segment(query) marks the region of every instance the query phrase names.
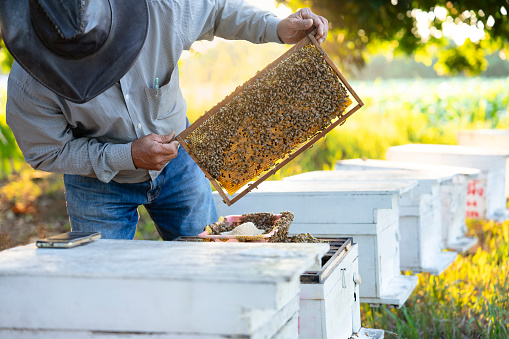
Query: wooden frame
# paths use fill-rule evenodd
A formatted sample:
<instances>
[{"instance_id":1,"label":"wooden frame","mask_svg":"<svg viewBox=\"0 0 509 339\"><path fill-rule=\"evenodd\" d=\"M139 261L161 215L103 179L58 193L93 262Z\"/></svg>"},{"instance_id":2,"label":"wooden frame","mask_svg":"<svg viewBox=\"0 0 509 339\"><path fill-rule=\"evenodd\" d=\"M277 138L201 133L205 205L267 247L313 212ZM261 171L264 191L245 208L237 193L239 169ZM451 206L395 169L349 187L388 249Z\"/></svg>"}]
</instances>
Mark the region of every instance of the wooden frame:
<instances>
[{"instance_id":1,"label":"wooden frame","mask_svg":"<svg viewBox=\"0 0 509 339\"><path fill-rule=\"evenodd\" d=\"M175 138L186 151L187 151L222 197L224 203L230 206L247 194L297 156L310 147L321 138L337 126L343 124L346 120L349 117L364 105L362 101L349 84L345 78L314 37L312 33L295 45L273 62L271 63L249 80L242 85L198 119ZM228 195L216 179L213 178L202 166L199 161L192 153L186 142L187 137L207 120L218 112L220 108L226 105L238 94L243 91L245 87L253 82L254 80L263 75L294 53L310 43L317 47L318 50L326 61L334 71L348 91L356 99L357 105L349 110L325 129L302 145L299 149L289 154L286 158L260 177L253 183L249 183L242 191L235 195L234 199L229 199Z\"/></svg>"}]
</instances>

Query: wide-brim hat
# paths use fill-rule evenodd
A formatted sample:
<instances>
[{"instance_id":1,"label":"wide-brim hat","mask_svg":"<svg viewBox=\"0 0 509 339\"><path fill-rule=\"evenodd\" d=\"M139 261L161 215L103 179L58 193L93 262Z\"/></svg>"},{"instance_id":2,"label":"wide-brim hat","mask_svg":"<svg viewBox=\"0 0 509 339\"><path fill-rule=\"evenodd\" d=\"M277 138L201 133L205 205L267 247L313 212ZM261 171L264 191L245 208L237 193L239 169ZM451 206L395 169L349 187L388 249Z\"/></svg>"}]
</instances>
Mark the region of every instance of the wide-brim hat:
<instances>
[{"instance_id":1,"label":"wide-brim hat","mask_svg":"<svg viewBox=\"0 0 509 339\"><path fill-rule=\"evenodd\" d=\"M112 23L108 23L109 31L103 30L107 35L102 34L101 46L88 55L83 57L71 58L59 55L40 38L43 33L36 31L32 22L34 1L30 0L0 0L0 24L1 34L7 48L19 64L33 77L47 88L66 99L78 103L83 103L97 96L116 83L133 65L145 41L149 24L148 6L145 0L105 0L101 2L102 10L109 5L111 12L107 15ZM49 18L48 22L55 23L55 19L47 15L48 11L59 12L58 2L50 2L49 8L40 11ZM56 34L62 34L56 22L54 26ZM90 12L95 15L94 8ZM89 47L91 37L87 42ZM73 21L66 18L67 22Z\"/></svg>"}]
</instances>

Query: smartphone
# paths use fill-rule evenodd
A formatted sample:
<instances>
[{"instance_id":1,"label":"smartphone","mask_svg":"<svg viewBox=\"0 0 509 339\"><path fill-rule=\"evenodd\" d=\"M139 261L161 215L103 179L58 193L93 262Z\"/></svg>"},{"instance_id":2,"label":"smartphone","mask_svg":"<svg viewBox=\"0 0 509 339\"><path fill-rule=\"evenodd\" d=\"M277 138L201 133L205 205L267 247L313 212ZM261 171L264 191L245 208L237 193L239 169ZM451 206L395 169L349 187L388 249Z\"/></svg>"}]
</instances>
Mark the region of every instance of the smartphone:
<instances>
[{"instance_id":1,"label":"smartphone","mask_svg":"<svg viewBox=\"0 0 509 339\"><path fill-rule=\"evenodd\" d=\"M38 239L36 242L36 246L39 248L70 248L89 243L94 240L101 238L101 232L68 232L61 234L43 239Z\"/></svg>"}]
</instances>

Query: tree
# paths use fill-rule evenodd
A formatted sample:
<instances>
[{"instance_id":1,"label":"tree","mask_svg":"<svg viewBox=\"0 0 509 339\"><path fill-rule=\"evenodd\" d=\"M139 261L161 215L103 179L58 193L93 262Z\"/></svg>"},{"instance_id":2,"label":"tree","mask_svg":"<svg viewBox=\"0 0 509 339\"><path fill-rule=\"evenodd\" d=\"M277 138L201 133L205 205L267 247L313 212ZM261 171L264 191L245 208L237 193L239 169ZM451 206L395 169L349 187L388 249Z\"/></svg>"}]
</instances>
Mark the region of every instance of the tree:
<instances>
[{"instance_id":1,"label":"tree","mask_svg":"<svg viewBox=\"0 0 509 339\"><path fill-rule=\"evenodd\" d=\"M0 72L5 73L9 73L10 70L14 61L14 59L5 46L4 42L1 38L0 41Z\"/></svg>"},{"instance_id":2,"label":"tree","mask_svg":"<svg viewBox=\"0 0 509 339\"><path fill-rule=\"evenodd\" d=\"M400 54L413 55L417 61L430 65L435 58L436 73L451 75L462 73L474 76L487 68L486 55L498 52L501 58L506 60L509 56L509 21L508 16L509 0L466 0L458 1L434 0L276 0L293 8L311 7L315 12L324 16L330 21L332 29L326 42L328 51L346 68L350 66L363 67L369 55L383 51L390 56Z\"/></svg>"}]
</instances>

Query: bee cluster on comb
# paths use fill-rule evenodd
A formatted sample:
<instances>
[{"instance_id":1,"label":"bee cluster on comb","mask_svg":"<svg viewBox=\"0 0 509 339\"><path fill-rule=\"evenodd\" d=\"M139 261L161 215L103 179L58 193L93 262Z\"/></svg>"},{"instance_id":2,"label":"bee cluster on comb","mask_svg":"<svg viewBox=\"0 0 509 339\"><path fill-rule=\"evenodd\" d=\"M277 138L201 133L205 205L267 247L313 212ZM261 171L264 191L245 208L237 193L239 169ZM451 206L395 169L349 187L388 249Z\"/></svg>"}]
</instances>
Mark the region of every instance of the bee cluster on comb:
<instances>
[{"instance_id":1,"label":"bee cluster on comb","mask_svg":"<svg viewBox=\"0 0 509 339\"><path fill-rule=\"evenodd\" d=\"M335 71L324 58L322 53L314 43L308 43L291 54L285 59L247 84L225 105L185 137L190 153L204 170L214 179L231 195L259 175L272 169L301 145L327 128L335 119L340 118L352 101Z\"/></svg>"}]
</instances>

